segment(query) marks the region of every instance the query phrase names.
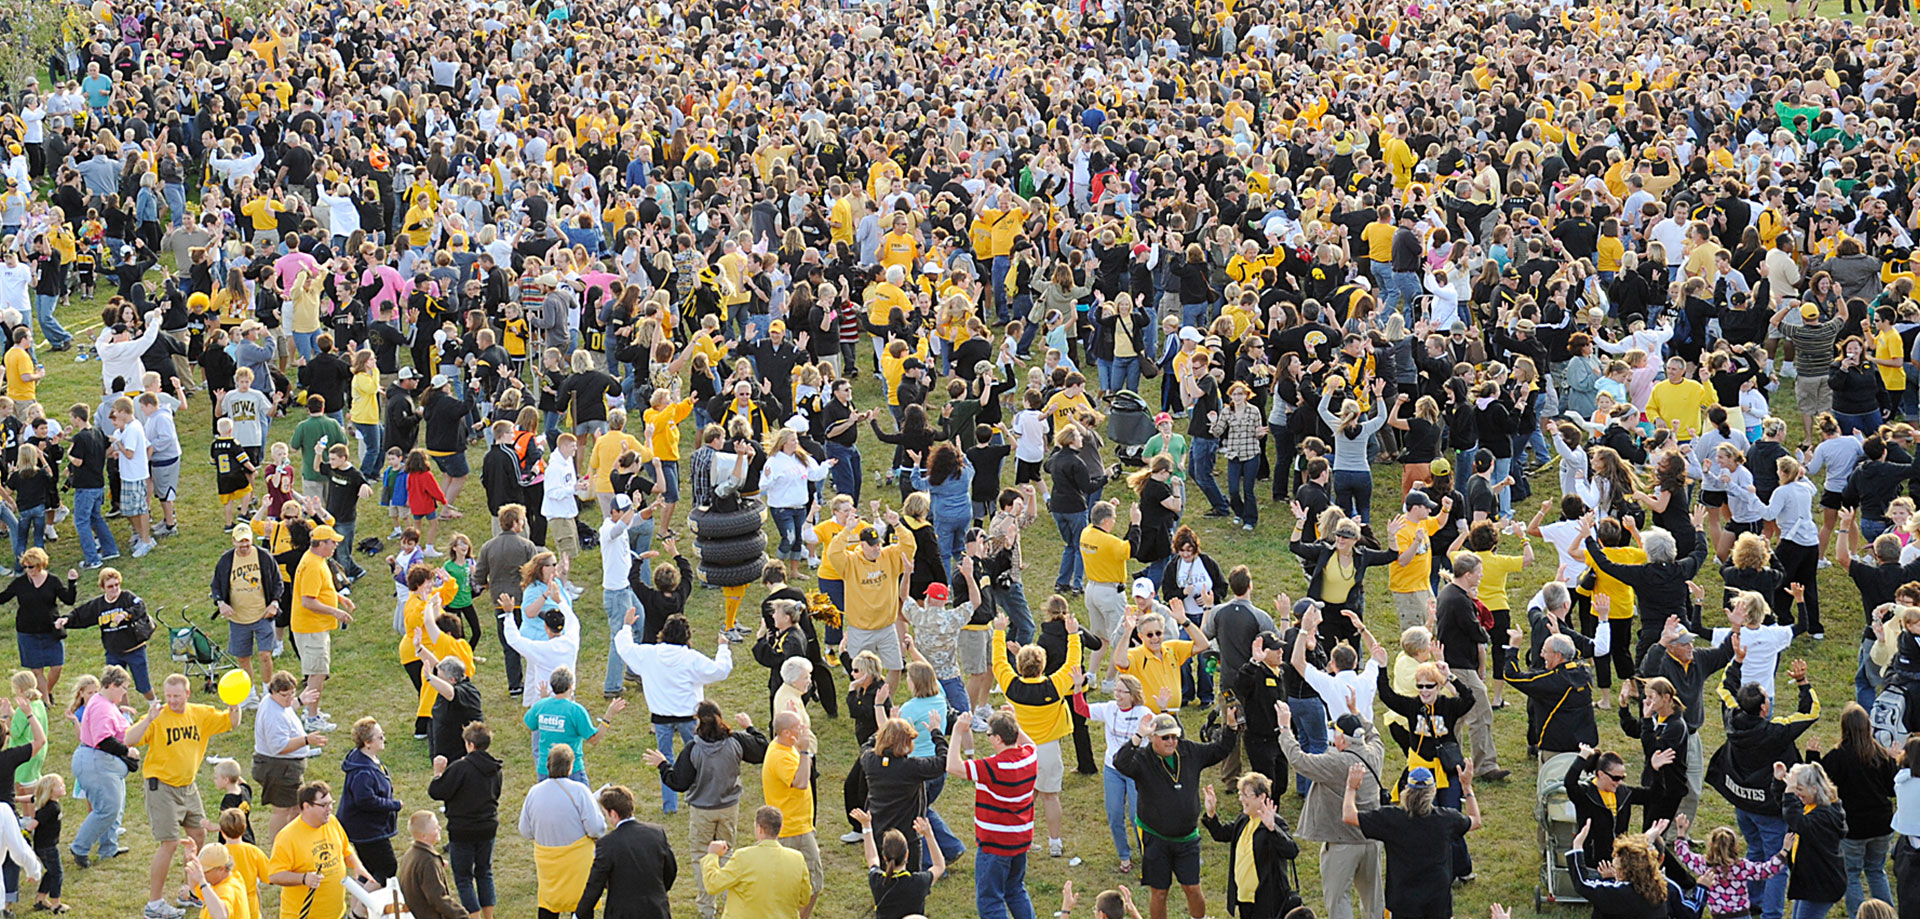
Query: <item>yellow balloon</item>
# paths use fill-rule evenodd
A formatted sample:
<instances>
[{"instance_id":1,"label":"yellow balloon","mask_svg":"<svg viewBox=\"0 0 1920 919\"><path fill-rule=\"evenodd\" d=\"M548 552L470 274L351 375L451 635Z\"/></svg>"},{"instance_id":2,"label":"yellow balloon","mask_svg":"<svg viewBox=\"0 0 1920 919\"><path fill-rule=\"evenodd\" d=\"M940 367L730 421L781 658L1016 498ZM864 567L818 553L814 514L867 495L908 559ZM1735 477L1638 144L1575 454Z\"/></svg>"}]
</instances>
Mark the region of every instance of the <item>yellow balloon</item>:
<instances>
[{"instance_id":1,"label":"yellow balloon","mask_svg":"<svg viewBox=\"0 0 1920 919\"><path fill-rule=\"evenodd\" d=\"M219 679L217 690L218 696L222 702L230 706L240 705L247 699L252 690L251 678L245 670L236 669L228 672Z\"/></svg>"}]
</instances>

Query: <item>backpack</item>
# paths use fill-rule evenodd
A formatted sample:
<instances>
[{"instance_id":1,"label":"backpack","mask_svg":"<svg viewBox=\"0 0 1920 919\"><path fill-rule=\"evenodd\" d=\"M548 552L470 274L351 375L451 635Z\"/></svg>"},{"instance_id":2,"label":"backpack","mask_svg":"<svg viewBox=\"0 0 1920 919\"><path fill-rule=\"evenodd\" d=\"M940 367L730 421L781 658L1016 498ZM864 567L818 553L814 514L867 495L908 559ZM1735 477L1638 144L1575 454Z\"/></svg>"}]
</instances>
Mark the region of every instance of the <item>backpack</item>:
<instances>
[{"instance_id":1,"label":"backpack","mask_svg":"<svg viewBox=\"0 0 1920 919\"><path fill-rule=\"evenodd\" d=\"M522 488L543 484L545 470L544 451L537 434L518 430L513 436L511 443L517 462L517 482Z\"/></svg>"},{"instance_id":2,"label":"backpack","mask_svg":"<svg viewBox=\"0 0 1920 919\"><path fill-rule=\"evenodd\" d=\"M1869 714L1874 739L1889 749L1900 749L1908 739L1907 715L1908 703L1905 686L1888 685L1876 695Z\"/></svg>"}]
</instances>

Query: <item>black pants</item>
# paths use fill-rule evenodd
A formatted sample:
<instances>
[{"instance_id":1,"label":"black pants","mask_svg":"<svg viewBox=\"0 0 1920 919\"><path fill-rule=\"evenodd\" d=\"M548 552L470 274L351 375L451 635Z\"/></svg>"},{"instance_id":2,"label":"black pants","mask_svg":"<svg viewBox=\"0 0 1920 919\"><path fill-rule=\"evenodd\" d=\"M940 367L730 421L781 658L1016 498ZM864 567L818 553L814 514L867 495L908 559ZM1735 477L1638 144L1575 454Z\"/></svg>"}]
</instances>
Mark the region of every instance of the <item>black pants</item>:
<instances>
[{"instance_id":1,"label":"black pants","mask_svg":"<svg viewBox=\"0 0 1920 919\"><path fill-rule=\"evenodd\" d=\"M1594 661L1597 686L1602 689L1610 688L1616 672L1622 682L1632 678L1636 671L1636 660L1634 656L1633 629L1634 620L1630 618L1609 619L1597 625L1594 635L1598 636L1597 628L1608 628L1611 634L1611 648L1605 658ZM1609 668L1606 663L1610 660L1613 666Z\"/></svg>"},{"instance_id":2,"label":"black pants","mask_svg":"<svg viewBox=\"0 0 1920 919\"><path fill-rule=\"evenodd\" d=\"M1276 799L1288 788L1289 768L1277 737L1269 738L1258 738L1248 735L1244 740L1244 756L1247 770L1265 775L1272 781L1273 795Z\"/></svg>"},{"instance_id":3,"label":"black pants","mask_svg":"<svg viewBox=\"0 0 1920 919\"><path fill-rule=\"evenodd\" d=\"M470 603L463 607L448 607L445 612L454 613L462 619L466 628L466 634L457 636L468 640L470 644L477 641L481 631L481 626L476 608Z\"/></svg>"},{"instance_id":4,"label":"black pants","mask_svg":"<svg viewBox=\"0 0 1920 919\"><path fill-rule=\"evenodd\" d=\"M1897 836L1893 842L1894 854L1893 859L1895 879L1896 899L1899 904L1900 919L1920 919L1920 851L1915 851L1906 836Z\"/></svg>"},{"instance_id":5,"label":"black pants","mask_svg":"<svg viewBox=\"0 0 1920 919\"><path fill-rule=\"evenodd\" d=\"M375 889L384 885L386 880L397 875L397 862L390 838L352 843L361 864L376 882Z\"/></svg>"},{"instance_id":6,"label":"black pants","mask_svg":"<svg viewBox=\"0 0 1920 919\"><path fill-rule=\"evenodd\" d=\"M861 765L857 759L852 765L843 783L843 801L845 812L859 807L863 809L868 806L868 781ZM857 832L862 826L847 815L846 819L850 827Z\"/></svg>"},{"instance_id":7,"label":"black pants","mask_svg":"<svg viewBox=\"0 0 1920 919\"><path fill-rule=\"evenodd\" d=\"M402 664L417 694L421 686L424 663L416 658L416 660Z\"/></svg>"},{"instance_id":8,"label":"black pants","mask_svg":"<svg viewBox=\"0 0 1920 919\"><path fill-rule=\"evenodd\" d=\"M505 639L506 630L518 628L520 621L517 611L511 611L503 618L496 616L496 634L503 653L505 672L510 693L517 696L522 690L523 682L522 659Z\"/></svg>"},{"instance_id":9,"label":"black pants","mask_svg":"<svg viewBox=\"0 0 1920 919\"><path fill-rule=\"evenodd\" d=\"M1782 583L1772 601L1778 622L1794 625L1796 634L1810 633L1823 634L1824 630L1819 617L1819 602L1817 582L1818 546L1804 546L1783 538L1775 550L1783 574ZM1787 591L1787 586L1798 583L1804 587L1804 616L1798 623L1794 622L1791 612L1794 608L1793 598Z\"/></svg>"},{"instance_id":10,"label":"black pants","mask_svg":"<svg viewBox=\"0 0 1920 919\"><path fill-rule=\"evenodd\" d=\"M1076 760L1076 771L1082 775L1100 775L1101 761L1094 756L1087 719L1069 704L1073 725L1073 738Z\"/></svg>"}]
</instances>

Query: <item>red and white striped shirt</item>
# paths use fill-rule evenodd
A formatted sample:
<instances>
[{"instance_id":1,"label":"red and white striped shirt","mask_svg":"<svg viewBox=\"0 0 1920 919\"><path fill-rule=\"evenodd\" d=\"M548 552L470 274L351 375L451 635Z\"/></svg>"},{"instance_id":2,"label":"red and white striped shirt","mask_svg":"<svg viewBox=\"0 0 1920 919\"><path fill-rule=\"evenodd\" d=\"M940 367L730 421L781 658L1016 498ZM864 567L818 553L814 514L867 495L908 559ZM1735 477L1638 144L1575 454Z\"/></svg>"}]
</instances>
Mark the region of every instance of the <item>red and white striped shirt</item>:
<instances>
[{"instance_id":1,"label":"red and white striped shirt","mask_svg":"<svg viewBox=\"0 0 1920 919\"><path fill-rule=\"evenodd\" d=\"M982 852L1009 857L1026 853L1032 841L1034 828L1033 815L1034 787L1037 774L1037 753L1034 746L1022 744L1008 748L990 757L966 761L967 777L976 784L975 822L976 840Z\"/></svg>"}]
</instances>

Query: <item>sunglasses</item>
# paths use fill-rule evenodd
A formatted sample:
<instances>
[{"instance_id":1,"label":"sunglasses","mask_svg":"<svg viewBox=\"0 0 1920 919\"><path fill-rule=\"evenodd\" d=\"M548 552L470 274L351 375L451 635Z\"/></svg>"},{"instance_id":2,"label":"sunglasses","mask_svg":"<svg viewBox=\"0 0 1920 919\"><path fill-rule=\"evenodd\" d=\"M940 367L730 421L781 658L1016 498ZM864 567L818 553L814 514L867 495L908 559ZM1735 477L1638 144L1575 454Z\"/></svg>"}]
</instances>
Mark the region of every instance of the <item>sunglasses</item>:
<instances>
[{"instance_id":1,"label":"sunglasses","mask_svg":"<svg viewBox=\"0 0 1920 919\"><path fill-rule=\"evenodd\" d=\"M1430 683L1416 683L1416 689L1424 691L1425 690L1433 690L1438 688L1438 684Z\"/></svg>"},{"instance_id":2,"label":"sunglasses","mask_svg":"<svg viewBox=\"0 0 1920 919\"><path fill-rule=\"evenodd\" d=\"M1151 632L1142 632L1140 637L1147 638L1161 637L1165 633L1162 631L1153 631Z\"/></svg>"}]
</instances>

